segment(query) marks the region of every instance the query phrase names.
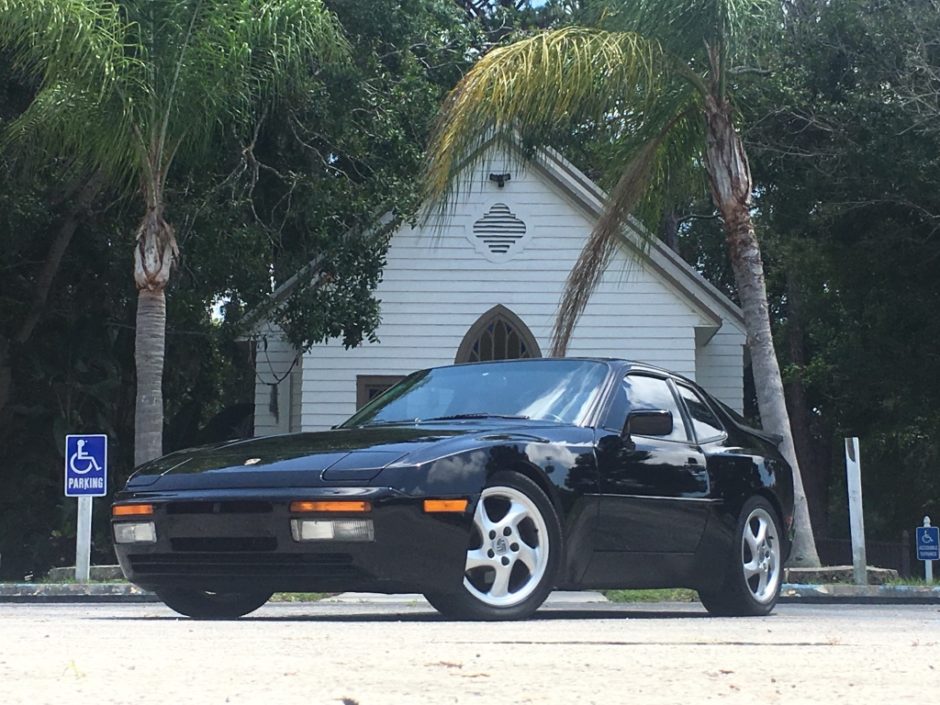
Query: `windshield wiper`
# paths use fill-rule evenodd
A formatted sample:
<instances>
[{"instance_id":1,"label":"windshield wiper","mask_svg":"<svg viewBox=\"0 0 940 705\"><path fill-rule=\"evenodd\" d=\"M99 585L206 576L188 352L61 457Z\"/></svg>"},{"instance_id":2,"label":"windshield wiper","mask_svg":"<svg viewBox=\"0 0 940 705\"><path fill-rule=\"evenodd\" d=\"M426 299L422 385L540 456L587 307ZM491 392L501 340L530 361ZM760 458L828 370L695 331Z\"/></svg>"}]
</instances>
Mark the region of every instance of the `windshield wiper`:
<instances>
[{"instance_id":1,"label":"windshield wiper","mask_svg":"<svg viewBox=\"0 0 940 705\"><path fill-rule=\"evenodd\" d=\"M405 418L407 419L369 421L361 424L357 424L354 428L359 428L373 426L404 425L414 425L420 421L420 419L414 418Z\"/></svg>"},{"instance_id":2,"label":"windshield wiper","mask_svg":"<svg viewBox=\"0 0 940 705\"><path fill-rule=\"evenodd\" d=\"M378 426L403 425L416 425L425 422L457 420L483 419L490 418L505 419L530 420L531 417L524 415L513 415L482 412L474 412L434 417L422 418L412 418L392 420L379 420L366 422L355 426L356 428Z\"/></svg>"},{"instance_id":3,"label":"windshield wiper","mask_svg":"<svg viewBox=\"0 0 940 705\"><path fill-rule=\"evenodd\" d=\"M455 420L493 418L508 419L529 420L531 417L524 415L515 415L501 414L482 412L476 412L426 418L415 420L419 422Z\"/></svg>"}]
</instances>

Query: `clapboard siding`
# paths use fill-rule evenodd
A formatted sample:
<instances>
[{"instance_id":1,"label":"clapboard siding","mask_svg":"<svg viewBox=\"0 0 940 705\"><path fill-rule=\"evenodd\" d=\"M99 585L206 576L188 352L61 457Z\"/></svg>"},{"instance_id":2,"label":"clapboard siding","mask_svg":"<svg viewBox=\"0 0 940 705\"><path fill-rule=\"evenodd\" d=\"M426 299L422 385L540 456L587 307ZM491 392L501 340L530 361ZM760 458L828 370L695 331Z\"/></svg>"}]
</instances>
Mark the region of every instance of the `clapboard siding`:
<instances>
[{"instance_id":1,"label":"clapboard siding","mask_svg":"<svg viewBox=\"0 0 940 705\"><path fill-rule=\"evenodd\" d=\"M355 411L356 375L402 375L423 367L453 363L458 348L468 329L484 314L499 303L509 308L527 324L544 354L549 354L552 326L565 281L593 225L588 216L538 174L496 164L483 166L483 170L512 172L512 180L502 189L488 182L468 195L463 193L442 226L404 227L392 237L384 273L375 295L382 301L382 321L377 333L380 344L367 344L349 351L337 344L317 345L304 355L301 414L303 429L326 429ZM629 357L665 366L694 378L697 372L694 327L708 323L672 287L623 250L616 255L581 318L569 346L568 355ZM494 261L481 254L466 236L495 203L502 203L527 225L522 250L506 261Z\"/></svg>"},{"instance_id":2,"label":"clapboard siding","mask_svg":"<svg viewBox=\"0 0 940 705\"><path fill-rule=\"evenodd\" d=\"M500 303L525 322L545 356L550 353L552 328L567 276L580 253L598 212L586 185L570 181L570 164L553 173L551 165L524 170L518 161L508 161L496 154L480 167L471 189L463 188L446 213L414 227L402 227L391 239L383 275L375 294L381 303L382 322L376 332L380 342L348 350L334 340L305 352L295 374L279 387L280 420L267 411L270 394L264 368L279 369L278 378L287 374L294 354L289 345L271 331L265 362L259 354L256 390L256 426L258 433L329 428L355 412L357 375L405 375L417 369L452 363L465 334L479 318ZM625 244L617 250L579 322L568 348L568 355L620 357L657 364L698 380L736 409L741 407L743 335L737 322L727 320L708 285L690 279L686 265L659 254L657 261ZM516 241L506 258L492 253L474 233L474 222L483 222L479 232L492 239L497 229ZM487 173L511 172L512 178L503 189L485 179ZM696 346L696 328L709 331L720 328L705 346Z\"/></svg>"},{"instance_id":3,"label":"clapboard siding","mask_svg":"<svg viewBox=\"0 0 940 705\"><path fill-rule=\"evenodd\" d=\"M696 354L697 382L718 398L740 413L743 409L743 363L745 335L735 327L726 324L712 337L708 344L697 349Z\"/></svg>"}]
</instances>

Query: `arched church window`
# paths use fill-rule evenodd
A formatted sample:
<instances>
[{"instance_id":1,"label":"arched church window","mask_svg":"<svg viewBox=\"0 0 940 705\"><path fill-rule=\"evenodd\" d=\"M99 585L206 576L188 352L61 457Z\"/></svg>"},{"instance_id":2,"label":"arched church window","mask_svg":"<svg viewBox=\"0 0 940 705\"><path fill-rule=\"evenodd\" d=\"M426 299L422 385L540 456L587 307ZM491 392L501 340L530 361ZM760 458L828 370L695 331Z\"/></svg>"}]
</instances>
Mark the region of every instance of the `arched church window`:
<instances>
[{"instance_id":1,"label":"arched church window","mask_svg":"<svg viewBox=\"0 0 940 705\"><path fill-rule=\"evenodd\" d=\"M511 359L537 358L542 356L537 342L531 332L521 319L504 306L498 305L479 318L465 336L458 350L455 362L459 363Z\"/></svg>"}]
</instances>

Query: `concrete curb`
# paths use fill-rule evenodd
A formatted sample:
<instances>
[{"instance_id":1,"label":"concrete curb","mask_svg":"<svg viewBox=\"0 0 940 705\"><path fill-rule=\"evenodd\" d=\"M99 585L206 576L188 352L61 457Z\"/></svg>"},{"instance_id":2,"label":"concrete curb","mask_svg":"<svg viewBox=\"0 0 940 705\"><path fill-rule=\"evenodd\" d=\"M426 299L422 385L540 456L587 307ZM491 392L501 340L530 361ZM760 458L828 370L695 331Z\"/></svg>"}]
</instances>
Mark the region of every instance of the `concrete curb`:
<instances>
[{"instance_id":1,"label":"concrete curb","mask_svg":"<svg viewBox=\"0 0 940 705\"><path fill-rule=\"evenodd\" d=\"M940 586L875 585L871 586L861 586L841 584L792 584L784 584L781 592L780 603L791 604L797 603L852 604L940 604Z\"/></svg>"},{"instance_id":2,"label":"concrete curb","mask_svg":"<svg viewBox=\"0 0 940 705\"><path fill-rule=\"evenodd\" d=\"M31 603L126 603L157 602L161 601L154 594L129 583L116 582L114 583L0 583L0 602Z\"/></svg>"},{"instance_id":3,"label":"concrete curb","mask_svg":"<svg viewBox=\"0 0 940 705\"><path fill-rule=\"evenodd\" d=\"M940 604L940 586L905 586L899 585L859 586L839 584L826 585L789 583L782 587L780 604ZM160 602L156 595L128 583L117 582L84 584L72 583L0 583L0 603L133 603ZM324 600L327 604L413 604L424 599L417 595L385 595L370 593L344 593ZM552 594L547 601L548 605L598 603L608 602L605 596L593 591L575 592L559 591Z\"/></svg>"}]
</instances>

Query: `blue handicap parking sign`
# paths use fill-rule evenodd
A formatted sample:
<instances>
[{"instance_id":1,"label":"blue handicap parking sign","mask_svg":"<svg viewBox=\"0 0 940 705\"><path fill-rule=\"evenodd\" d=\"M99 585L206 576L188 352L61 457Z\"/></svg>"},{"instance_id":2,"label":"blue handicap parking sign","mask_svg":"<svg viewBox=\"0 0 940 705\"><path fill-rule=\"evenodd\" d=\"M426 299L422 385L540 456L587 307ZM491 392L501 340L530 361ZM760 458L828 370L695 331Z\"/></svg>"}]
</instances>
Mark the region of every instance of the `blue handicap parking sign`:
<instances>
[{"instance_id":1,"label":"blue handicap parking sign","mask_svg":"<svg viewBox=\"0 0 940 705\"><path fill-rule=\"evenodd\" d=\"M917 560L940 560L940 527L931 526L925 527L916 527Z\"/></svg>"},{"instance_id":2,"label":"blue handicap parking sign","mask_svg":"<svg viewBox=\"0 0 940 705\"><path fill-rule=\"evenodd\" d=\"M65 453L65 495L70 497L87 496L104 496L107 492L107 436L103 434L88 434L84 435L67 435Z\"/></svg>"}]
</instances>

